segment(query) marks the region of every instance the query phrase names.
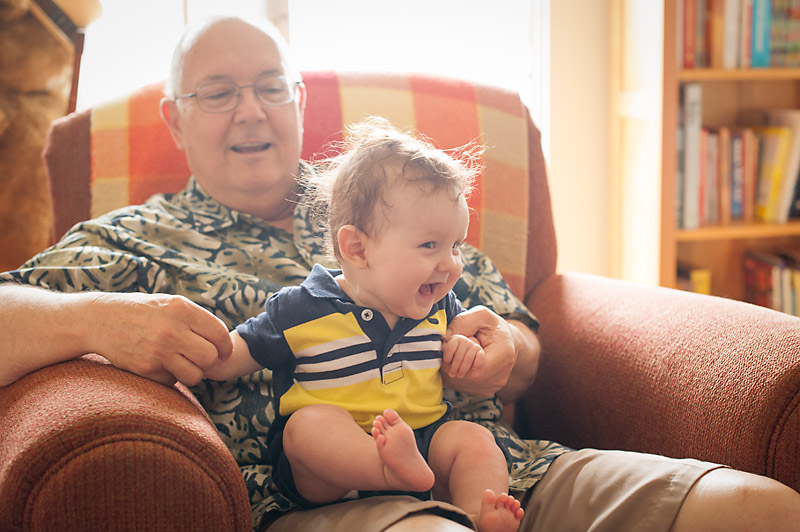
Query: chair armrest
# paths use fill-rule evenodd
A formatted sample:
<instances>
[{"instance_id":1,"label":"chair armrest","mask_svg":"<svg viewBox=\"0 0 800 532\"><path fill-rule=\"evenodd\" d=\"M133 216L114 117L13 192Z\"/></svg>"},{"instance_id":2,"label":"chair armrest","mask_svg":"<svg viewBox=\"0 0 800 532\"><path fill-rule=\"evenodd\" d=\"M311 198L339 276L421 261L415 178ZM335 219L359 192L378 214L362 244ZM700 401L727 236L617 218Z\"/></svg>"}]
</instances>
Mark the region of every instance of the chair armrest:
<instances>
[{"instance_id":1,"label":"chair armrest","mask_svg":"<svg viewBox=\"0 0 800 532\"><path fill-rule=\"evenodd\" d=\"M0 530L210 530L243 531L252 529L248 498L240 470L210 420L189 391L184 386L167 387L113 367L100 357L89 355L79 359L39 370L0 390L0 423L3 435L0 439Z\"/></svg>"},{"instance_id":2,"label":"chair armrest","mask_svg":"<svg viewBox=\"0 0 800 532\"><path fill-rule=\"evenodd\" d=\"M522 430L529 436L551 439L576 448L589 447L632 450L708 460L776 478L796 489L800 488L800 392L800 318L737 301L662 288L649 287L583 274L552 275L536 289L527 302L541 322L542 357L535 385L520 402Z\"/></svg>"}]
</instances>

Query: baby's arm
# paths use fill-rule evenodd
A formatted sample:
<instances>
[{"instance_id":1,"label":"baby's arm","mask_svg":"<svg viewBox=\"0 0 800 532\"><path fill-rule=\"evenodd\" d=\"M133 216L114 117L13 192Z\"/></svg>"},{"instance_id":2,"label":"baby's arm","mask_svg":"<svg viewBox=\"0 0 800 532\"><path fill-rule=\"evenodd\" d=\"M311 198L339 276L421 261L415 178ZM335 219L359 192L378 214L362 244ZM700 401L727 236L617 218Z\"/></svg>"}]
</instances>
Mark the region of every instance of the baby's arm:
<instances>
[{"instance_id":1,"label":"baby's arm","mask_svg":"<svg viewBox=\"0 0 800 532\"><path fill-rule=\"evenodd\" d=\"M442 350L443 356L442 371L451 377L460 378L466 376L471 369L479 369L483 363L485 356L483 349L476 339L467 337L462 335L453 335L443 338Z\"/></svg>"},{"instance_id":2,"label":"baby's arm","mask_svg":"<svg viewBox=\"0 0 800 532\"><path fill-rule=\"evenodd\" d=\"M204 372L204 378L218 381L222 381L241 376L248 375L264 368L260 364L253 359L250 353L248 345L242 337L234 330L230 332L230 336L233 346L232 354L226 360L219 360Z\"/></svg>"}]
</instances>

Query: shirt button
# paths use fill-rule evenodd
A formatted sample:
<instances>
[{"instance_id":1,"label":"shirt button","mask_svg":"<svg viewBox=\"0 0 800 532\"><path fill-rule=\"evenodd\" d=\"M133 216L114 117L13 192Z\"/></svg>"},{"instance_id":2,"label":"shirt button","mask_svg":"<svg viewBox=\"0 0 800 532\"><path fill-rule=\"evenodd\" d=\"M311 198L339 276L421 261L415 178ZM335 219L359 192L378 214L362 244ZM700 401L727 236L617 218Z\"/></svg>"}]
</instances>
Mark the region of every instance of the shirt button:
<instances>
[{"instance_id":1,"label":"shirt button","mask_svg":"<svg viewBox=\"0 0 800 532\"><path fill-rule=\"evenodd\" d=\"M373 317L373 311L370 309L366 309L362 310L361 316L364 321L371 321Z\"/></svg>"}]
</instances>

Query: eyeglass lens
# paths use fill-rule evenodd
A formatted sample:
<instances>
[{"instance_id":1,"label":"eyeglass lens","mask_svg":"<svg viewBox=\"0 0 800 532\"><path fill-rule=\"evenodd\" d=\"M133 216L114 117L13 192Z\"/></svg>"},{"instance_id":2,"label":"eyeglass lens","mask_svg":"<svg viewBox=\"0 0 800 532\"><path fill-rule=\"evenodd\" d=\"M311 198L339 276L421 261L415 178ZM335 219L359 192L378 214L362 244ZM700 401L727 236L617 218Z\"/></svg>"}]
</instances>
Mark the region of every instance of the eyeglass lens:
<instances>
[{"instance_id":1,"label":"eyeglass lens","mask_svg":"<svg viewBox=\"0 0 800 532\"><path fill-rule=\"evenodd\" d=\"M199 87L196 92L197 102L201 109L212 112L221 112L233 110L238 106L241 90L252 86L256 97L262 104L270 106L281 105L291 102L294 98L296 85L283 76L263 78L258 80L252 85L237 86L234 82L216 82Z\"/></svg>"}]
</instances>

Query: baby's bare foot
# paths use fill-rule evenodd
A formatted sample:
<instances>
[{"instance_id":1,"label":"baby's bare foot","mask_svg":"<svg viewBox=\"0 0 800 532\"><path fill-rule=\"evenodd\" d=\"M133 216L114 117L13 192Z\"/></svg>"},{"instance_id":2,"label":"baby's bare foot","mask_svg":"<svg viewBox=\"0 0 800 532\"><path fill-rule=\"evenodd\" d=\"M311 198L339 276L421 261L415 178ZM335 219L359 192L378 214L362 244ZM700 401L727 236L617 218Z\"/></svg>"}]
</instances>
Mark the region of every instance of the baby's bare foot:
<instances>
[{"instance_id":1,"label":"baby's bare foot","mask_svg":"<svg viewBox=\"0 0 800 532\"><path fill-rule=\"evenodd\" d=\"M480 532L514 532L519 528L520 521L524 514L520 502L510 495L503 493L497 496L492 490L486 489L483 494L481 504L481 512L477 519L477 527Z\"/></svg>"},{"instance_id":2,"label":"baby's bare foot","mask_svg":"<svg viewBox=\"0 0 800 532\"><path fill-rule=\"evenodd\" d=\"M382 415L378 415L373 423L372 434L376 442L378 454L384 464L384 476L389 486L393 489L421 492L431 489L434 483L434 474L417 449L416 443L412 429L402 420L397 412L391 409L386 409Z\"/></svg>"}]
</instances>

